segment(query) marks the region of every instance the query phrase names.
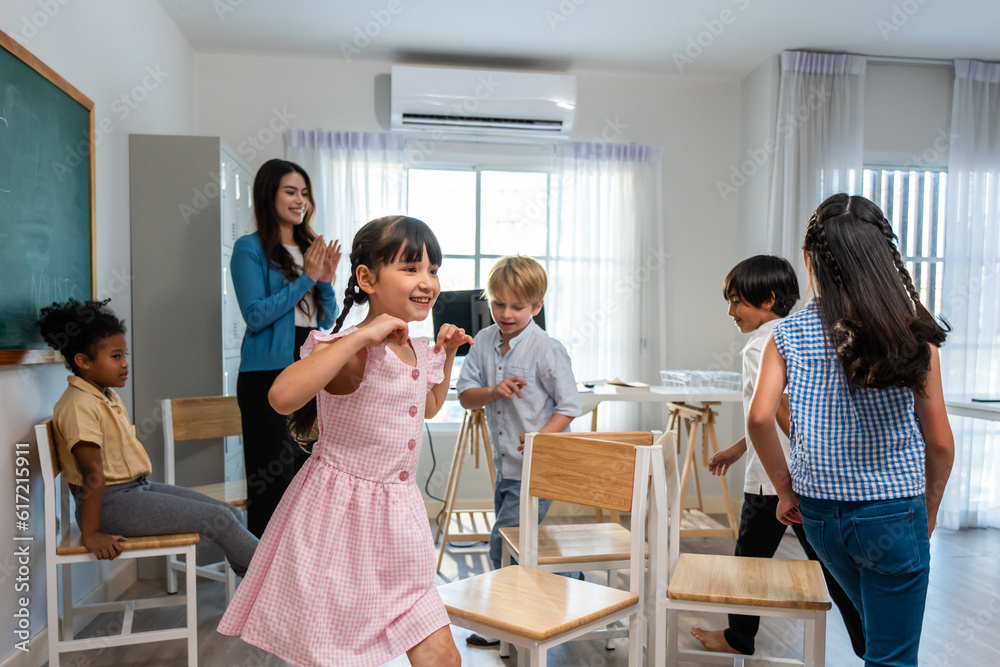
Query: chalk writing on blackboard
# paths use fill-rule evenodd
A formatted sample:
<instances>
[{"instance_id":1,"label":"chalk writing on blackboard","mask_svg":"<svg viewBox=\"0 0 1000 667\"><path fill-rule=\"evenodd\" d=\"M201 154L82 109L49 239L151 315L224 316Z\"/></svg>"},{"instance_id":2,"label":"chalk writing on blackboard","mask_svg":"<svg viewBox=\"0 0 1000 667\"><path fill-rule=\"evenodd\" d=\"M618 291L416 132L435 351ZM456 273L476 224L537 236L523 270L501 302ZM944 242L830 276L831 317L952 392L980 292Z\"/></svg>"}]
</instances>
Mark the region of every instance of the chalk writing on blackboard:
<instances>
[{"instance_id":1,"label":"chalk writing on blackboard","mask_svg":"<svg viewBox=\"0 0 1000 667\"><path fill-rule=\"evenodd\" d=\"M0 285L0 363L20 363L26 351L47 349L35 326L40 309L56 300L89 298L93 294L92 263L93 207L92 161L86 160L68 173L57 176L50 165L64 156L66 146L79 144L81 135L91 137L93 103L5 34L0 31Z\"/></svg>"}]
</instances>

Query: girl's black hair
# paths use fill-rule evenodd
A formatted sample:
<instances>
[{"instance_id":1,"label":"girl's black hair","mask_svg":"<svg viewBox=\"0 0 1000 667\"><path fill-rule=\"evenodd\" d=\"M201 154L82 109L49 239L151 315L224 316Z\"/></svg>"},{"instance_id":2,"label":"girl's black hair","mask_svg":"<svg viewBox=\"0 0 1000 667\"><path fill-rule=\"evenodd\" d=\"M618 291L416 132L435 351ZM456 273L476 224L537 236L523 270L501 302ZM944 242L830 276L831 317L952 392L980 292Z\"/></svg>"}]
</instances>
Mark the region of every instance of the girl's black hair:
<instances>
[{"instance_id":1,"label":"girl's black hair","mask_svg":"<svg viewBox=\"0 0 1000 667\"><path fill-rule=\"evenodd\" d=\"M43 338L48 345L62 354L68 369L78 375L78 370L75 364L75 354L82 353L93 359L101 342L113 335L127 333L124 321L116 317L107 305L111 300L80 302L72 298L64 303L54 302L49 306L42 309L37 324Z\"/></svg>"},{"instance_id":2,"label":"girl's black hair","mask_svg":"<svg viewBox=\"0 0 1000 667\"><path fill-rule=\"evenodd\" d=\"M920 302L918 294L901 258L891 226L877 205L865 198L841 193L831 196L818 207L808 222L803 244L818 293L821 319L852 390L858 387L883 388L892 386L905 387L922 392L930 366L930 354L927 344L942 345L950 328L945 322L939 323Z\"/></svg>"},{"instance_id":3,"label":"girl's black hair","mask_svg":"<svg viewBox=\"0 0 1000 667\"><path fill-rule=\"evenodd\" d=\"M254 179L253 190L254 214L258 232L265 255L272 266L281 270L286 280L291 282L298 278L301 272L295 264L291 255L281 242L281 226L275 208L276 197L282 178L289 173L297 173L303 177L306 187L308 205L302 223L293 227L293 241L304 254L317 236L310 224L316 208L310 178L303 168L292 162L276 158L267 161L259 169ZM310 290L313 295L317 310L317 320L322 321L326 314L317 287L313 286Z\"/></svg>"},{"instance_id":4,"label":"girl's black hair","mask_svg":"<svg viewBox=\"0 0 1000 667\"><path fill-rule=\"evenodd\" d=\"M350 255L351 274L344 292L344 305L333 330L334 334L340 331L347 314L354 305L360 305L368 302L368 294L358 287L357 274L359 266L365 266L377 275L381 267L398 260L409 263L422 261L425 248L430 264L441 266L442 252L436 236L424 222L412 217L393 215L375 219L365 224L355 235ZM294 437L302 443L316 439L315 427L317 411L316 398L293 413L289 419L289 427Z\"/></svg>"},{"instance_id":5,"label":"girl's black hair","mask_svg":"<svg viewBox=\"0 0 1000 667\"><path fill-rule=\"evenodd\" d=\"M735 295L753 307L759 308L774 296L774 302L770 310L780 317L786 317L800 296L797 277L791 264L786 259L771 255L757 255L741 261L726 276L723 286L723 297L728 300Z\"/></svg>"}]
</instances>

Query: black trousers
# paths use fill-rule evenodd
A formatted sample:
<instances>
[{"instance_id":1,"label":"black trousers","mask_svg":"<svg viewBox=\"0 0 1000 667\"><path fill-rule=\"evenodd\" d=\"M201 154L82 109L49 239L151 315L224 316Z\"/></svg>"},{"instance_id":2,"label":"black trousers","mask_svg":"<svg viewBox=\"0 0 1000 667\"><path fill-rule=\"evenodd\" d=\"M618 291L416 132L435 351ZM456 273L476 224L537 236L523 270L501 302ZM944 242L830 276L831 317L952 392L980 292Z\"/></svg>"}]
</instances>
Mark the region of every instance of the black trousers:
<instances>
[{"instance_id":1,"label":"black trousers","mask_svg":"<svg viewBox=\"0 0 1000 667\"><path fill-rule=\"evenodd\" d=\"M744 493L744 499L735 556L773 558L787 527L776 519L778 496ZM864 657L865 643L863 626L859 613L844 591L824 566L823 574L832 600L840 611L849 634L854 652L860 657ZM725 640L735 650L748 656L755 652L755 637L759 629L760 617L730 614L728 618L729 626L724 632ZM792 528L808 559L819 561L815 552L808 542L801 524L793 524Z\"/></svg>"},{"instance_id":2,"label":"black trousers","mask_svg":"<svg viewBox=\"0 0 1000 667\"><path fill-rule=\"evenodd\" d=\"M269 404L268 393L274 381L283 369L276 370L240 372L237 381L237 395L241 414L243 433L243 450L247 482L247 504L248 528L257 538L261 537L283 494L308 456L289 434L286 416L278 414ZM296 326L295 358L298 359L298 350L310 330Z\"/></svg>"}]
</instances>

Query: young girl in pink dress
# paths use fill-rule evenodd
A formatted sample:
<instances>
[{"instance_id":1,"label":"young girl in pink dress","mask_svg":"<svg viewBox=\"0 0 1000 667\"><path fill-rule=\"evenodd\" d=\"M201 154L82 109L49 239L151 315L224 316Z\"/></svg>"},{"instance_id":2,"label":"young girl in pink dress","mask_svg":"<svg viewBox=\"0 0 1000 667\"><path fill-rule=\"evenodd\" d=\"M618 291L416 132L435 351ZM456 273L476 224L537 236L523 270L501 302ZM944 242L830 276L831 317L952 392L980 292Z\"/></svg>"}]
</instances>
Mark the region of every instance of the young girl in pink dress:
<instances>
[{"instance_id":1,"label":"young girl in pink dress","mask_svg":"<svg viewBox=\"0 0 1000 667\"><path fill-rule=\"evenodd\" d=\"M352 274L346 289L344 307L332 334L313 332L301 349L301 360L282 371L269 392L270 403L280 414L294 413L290 426L298 437L308 436L318 419L319 435L311 456L292 482L269 523L247 573L220 624L220 633L235 635L298 666L377 666L405 652L413 666L437 667L461 664L446 612L434 585L435 555L423 501L415 480L425 418L433 417L444 403L456 348L473 340L461 329L444 324L433 347L428 339L408 339L407 322L425 320L439 292L440 245L426 224L410 217L392 216L370 221L357 232L350 255ZM362 324L339 331L351 306L368 303L369 310Z\"/></svg>"}]
</instances>

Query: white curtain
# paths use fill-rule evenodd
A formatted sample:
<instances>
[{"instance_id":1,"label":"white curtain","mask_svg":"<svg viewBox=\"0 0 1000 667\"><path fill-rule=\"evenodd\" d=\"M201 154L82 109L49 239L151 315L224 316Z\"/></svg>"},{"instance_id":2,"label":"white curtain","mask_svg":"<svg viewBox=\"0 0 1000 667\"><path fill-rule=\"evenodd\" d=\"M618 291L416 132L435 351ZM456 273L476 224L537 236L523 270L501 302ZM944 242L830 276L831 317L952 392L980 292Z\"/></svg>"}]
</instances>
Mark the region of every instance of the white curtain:
<instances>
[{"instance_id":1,"label":"white curtain","mask_svg":"<svg viewBox=\"0 0 1000 667\"><path fill-rule=\"evenodd\" d=\"M670 310L666 298L666 260L662 200L661 147L600 143L571 143L560 146L553 186L550 283L546 304L546 323L553 336L565 344L574 363L574 373L579 381L615 378L655 383L666 359L665 314ZM600 430L634 429L641 423L636 405L608 403L600 407ZM648 417L650 427L663 428L660 412Z\"/></svg>"},{"instance_id":2,"label":"white curtain","mask_svg":"<svg viewBox=\"0 0 1000 667\"><path fill-rule=\"evenodd\" d=\"M787 51L782 53L778 111L775 133L768 220L768 251L788 259L798 269L800 280L804 286L805 271L801 256L801 245L806 223L811 214L826 197L839 192L860 193L863 164L863 99L866 62L864 57L850 55Z\"/></svg>"},{"instance_id":3,"label":"white curtain","mask_svg":"<svg viewBox=\"0 0 1000 667\"><path fill-rule=\"evenodd\" d=\"M350 273L349 253L355 232L367 221L383 215L405 213L407 198L407 173L402 136L383 133L366 133L289 130L286 135L286 159L301 165L310 176L317 208L312 224L314 230L328 240L339 239L343 248L343 258L337 270L337 285L345 285Z\"/></svg>"},{"instance_id":4,"label":"white curtain","mask_svg":"<svg viewBox=\"0 0 1000 667\"><path fill-rule=\"evenodd\" d=\"M957 60L950 136L954 137L949 153L942 316L954 327L941 353L946 395L1000 394L1000 64ZM940 523L946 527L1000 527L1000 423L975 419L952 418L956 449L955 463L941 508Z\"/></svg>"}]
</instances>

